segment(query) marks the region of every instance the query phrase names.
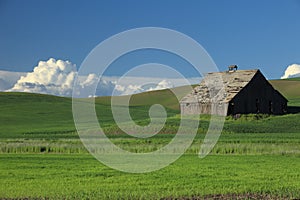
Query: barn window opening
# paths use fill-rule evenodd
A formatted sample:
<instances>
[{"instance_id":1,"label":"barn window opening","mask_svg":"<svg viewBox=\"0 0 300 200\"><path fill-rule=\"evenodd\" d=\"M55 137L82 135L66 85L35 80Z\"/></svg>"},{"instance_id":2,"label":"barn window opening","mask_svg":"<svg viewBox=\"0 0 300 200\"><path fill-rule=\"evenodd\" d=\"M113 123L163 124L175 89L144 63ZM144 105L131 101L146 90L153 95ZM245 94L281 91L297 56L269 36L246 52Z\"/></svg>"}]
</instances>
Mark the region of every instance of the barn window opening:
<instances>
[{"instance_id":1,"label":"barn window opening","mask_svg":"<svg viewBox=\"0 0 300 200\"><path fill-rule=\"evenodd\" d=\"M232 114L233 116L234 114L234 102L232 102L229 104L228 115Z\"/></svg>"},{"instance_id":2,"label":"barn window opening","mask_svg":"<svg viewBox=\"0 0 300 200\"><path fill-rule=\"evenodd\" d=\"M190 104L191 103L186 103L186 106L189 106Z\"/></svg>"},{"instance_id":3,"label":"barn window opening","mask_svg":"<svg viewBox=\"0 0 300 200\"><path fill-rule=\"evenodd\" d=\"M260 111L260 103L258 97L256 100L256 113L259 113Z\"/></svg>"},{"instance_id":4,"label":"barn window opening","mask_svg":"<svg viewBox=\"0 0 300 200\"><path fill-rule=\"evenodd\" d=\"M273 102L271 101L269 101L269 113L272 114L273 114Z\"/></svg>"}]
</instances>

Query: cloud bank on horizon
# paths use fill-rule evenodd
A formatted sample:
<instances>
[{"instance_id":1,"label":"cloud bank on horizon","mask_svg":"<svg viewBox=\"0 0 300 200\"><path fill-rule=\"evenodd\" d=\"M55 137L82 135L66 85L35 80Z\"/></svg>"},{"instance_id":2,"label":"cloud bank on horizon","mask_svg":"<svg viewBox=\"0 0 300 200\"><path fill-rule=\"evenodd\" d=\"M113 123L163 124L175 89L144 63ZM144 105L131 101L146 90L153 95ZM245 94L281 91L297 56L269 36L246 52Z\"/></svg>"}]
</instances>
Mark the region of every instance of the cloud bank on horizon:
<instances>
[{"instance_id":1,"label":"cloud bank on horizon","mask_svg":"<svg viewBox=\"0 0 300 200\"><path fill-rule=\"evenodd\" d=\"M22 72L14 72L4 71L0 71L0 91L5 91L12 88L15 84L20 78L22 76L24 76L28 73Z\"/></svg>"},{"instance_id":2,"label":"cloud bank on horizon","mask_svg":"<svg viewBox=\"0 0 300 200\"><path fill-rule=\"evenodd\" d=\"M282 75L281 79L291 78L300 77L300 64L292 64L288 66L285 71L283 77Z\"/></svg>"},{"instance_id":3,"label":"cloud bank on horizon","mask_svg":"<svg viewBox=\"0 0 300 200\"><path fill-rule=\"evenodd\" d=\"M57 60L51 57L48 61L40 61L36 67L34 67L33 72L25 73L0 71L0 91L9 91L24 92L48 94L60 96L72 96L72 91L75 79L77 75L76 65L71 63L70 61ZM95 96L125 95L126 95L149 91L165 89L183 85L186 81L178 79L168 79L140 77L125 77L121 83L118 82L119 77L102 77L100 81L99 78L96 74L90 74L86 76L79 76L78 79L80 87L79 91L79 96L85 97L92 96L91 88L97 84L97 88ZM200 79L191 79L191 83L196 84Z\"/></svg>"},{"instance_id":4,"label":"cloud bank on horizon","mask_svg":"<svg viewBox=\"0 0 300 200\"><path fill-rule=\"evenodd\" d=\"M40 93L61 96L72 96L72 91L75 79L77 75L76 65L71 63L70 61L57 60L51 57L48 61L40 61L33 71L28 73L24 72L16 72L0 71L0 91L14 91L21 92ZM123 77L121 82L118 81L120 77L102 77L100 81L99 78L96 74L90 74L86 76L79 76L78 79L80 87L79 92L79 96L86 97L93 96L92 93L91 88L97 84L97 88L93 95L98 96L127 95L150 91L160 90L185 85L186 83L184 79L169 78L133 77ZM286 69L281 79L300 77L300 64L291 64ZM200 78L193 78L188 80L192 84L199 83Z\"/></svg>"}]
</instances>

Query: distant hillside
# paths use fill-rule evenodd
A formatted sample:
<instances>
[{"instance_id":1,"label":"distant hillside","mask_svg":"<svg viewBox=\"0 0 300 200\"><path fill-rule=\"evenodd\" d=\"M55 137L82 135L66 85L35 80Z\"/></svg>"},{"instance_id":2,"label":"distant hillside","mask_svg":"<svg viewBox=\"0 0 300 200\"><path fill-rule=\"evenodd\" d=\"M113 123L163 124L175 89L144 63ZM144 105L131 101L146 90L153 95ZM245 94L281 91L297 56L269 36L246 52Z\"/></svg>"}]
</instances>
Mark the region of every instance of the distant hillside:
<instances>
[{"instance_id":1,"label":"distant hillside","mask_svg":"<svg viewBox=\"0 0 300 200\"><path fill-rule=\"evenodd\" d=\"M43 133L55 134L58 136L75 132L75 127L73 122L72 109L72 98L67 98L41 94L0 92L0 138L8 134L24 135L36 134ZM179 113L179 104L177 99L173 93L168 89L164 90L154 91L133 95L130 101L130 111L134 119L138 120L147 119L148 115L149 107L154 104L160 104L166 106L169 117L178 113ZM270 83L287 98L288 98L290 106L300 106L300 78L295 79L277 80L271 80ZM111 97L96 97L96 105L97 115L101 117L100 121L104 123L111 123L113 119L110 109L110 103ZM179 99L189 93L186 86L174 88L174 90L180 95ZM122 99L125 98L121 96L116 98Z\"/></svg>"},{"instance_id":2,"label":"distant hillside","mask_svg":"<svg viewBox=\"0 0 300 200\"><path fill-rule=\"evenodd\" d=\"M146 106L156 104L160 104L170 109L177 110L179 111L179 101L170 89L166 89L162 90L159 90L141 93L133 95L132 96L130 100L130 105L133 106ZM188 89L191 87L185 86L180 86L182 87L178 87L171 89L174 91L178 94L179 98L179 100L191 91ZM96 103L101 104L110 105L111 97L97 97L96 99ZM121 96L117 97L114 97L120 99L125 98Z\"/></svg>"},{"instance_id":3,"label":"distant hillside","mask_svg":"<svg viewBox=\"0 0 300 200\"><path fill-rule=\"evenodd\" d=\"M300 106L300 78L292 78L290 79L271 80L269 81L273 86L273 87L286 97L289 101L289 105L295 105Z\"/></svg>"},{"instance_id":4,"label":"distant hillside","mask_svg":"<svg viewBox=\"0 0 300 200\"><path fill-rule=\"evenodd\" d=\"M58 137L64 137L75 131L72 113L72 99L69 98L40 94L13 92L0 92L0 138L10 137L14 135L19 138L22 135L36 137L40 134L47 134ZM160 91L154 91L133 95L130 102L130 111L134 120L140 120L148 118L149 107L154 104L161 104L165 106L169 117L178 113L179 113L179 104L177 99L170 90L162 90ZM110 103L111 97L97 97L95 101L95 105L97 113L101 122L110 124L113 120L112 114L110 108ZM173 89L178 92L180 100L188 91L185 91L187 87L180 87ZM125 98L121 96L116 98L122 99Z\"/></svg>"}]
</instances>

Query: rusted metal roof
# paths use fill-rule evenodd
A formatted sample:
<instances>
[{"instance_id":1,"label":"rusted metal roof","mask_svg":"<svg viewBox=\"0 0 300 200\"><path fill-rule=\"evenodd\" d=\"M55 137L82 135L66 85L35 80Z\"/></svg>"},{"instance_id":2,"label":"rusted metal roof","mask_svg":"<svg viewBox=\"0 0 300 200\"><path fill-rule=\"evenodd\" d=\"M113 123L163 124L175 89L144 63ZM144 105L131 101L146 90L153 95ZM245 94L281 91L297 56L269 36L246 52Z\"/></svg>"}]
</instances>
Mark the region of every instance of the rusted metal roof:
<instances>
[{"instance_id":1,"label":"rusted metal roof","mask_svg":"<svg viewBox=\"0 0 300 200\"><path fill-rule=\"evenodd\" d=\"M199 85L195 87L193 91L182 99L181 102L192 102L209 103L213 101L226 103L233 99L251 80L259 70L255 69L256 70L241 70L221 72L209 73L205 76ZM222 89L224 85L224 90Z\"/></svg>"}]
</instances>

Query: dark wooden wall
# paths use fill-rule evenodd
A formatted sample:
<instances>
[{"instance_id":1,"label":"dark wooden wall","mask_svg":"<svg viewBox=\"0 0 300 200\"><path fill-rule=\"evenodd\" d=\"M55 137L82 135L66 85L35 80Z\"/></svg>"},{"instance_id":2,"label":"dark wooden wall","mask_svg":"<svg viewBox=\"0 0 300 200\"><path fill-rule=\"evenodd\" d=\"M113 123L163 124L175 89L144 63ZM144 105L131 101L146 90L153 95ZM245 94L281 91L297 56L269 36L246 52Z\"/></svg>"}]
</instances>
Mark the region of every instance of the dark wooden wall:
<instances>
[{"instance_id":1,"label":"dark wooden wall","mask_svg":"<svg viewBox=\"0 0 300 200\"><path fill-rule=\"evenodd\" d=\"M258 70L258 72L248 84L232 99L229 103L228 115L233 114L256 113L279 114L285 114L287 105L287 100L278 92L274 89L270 83L266 80L262 74Z\"/></svg>"}]
</instances>

